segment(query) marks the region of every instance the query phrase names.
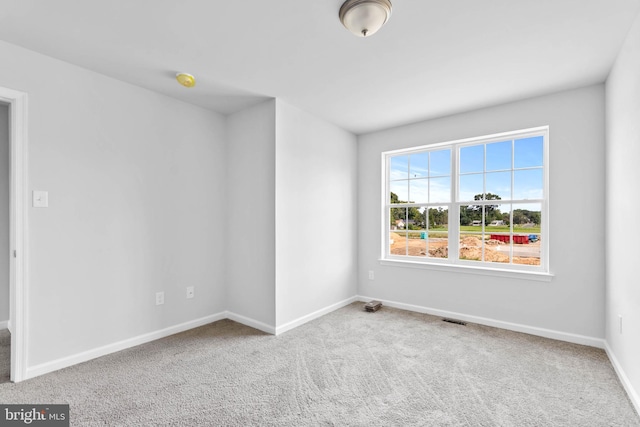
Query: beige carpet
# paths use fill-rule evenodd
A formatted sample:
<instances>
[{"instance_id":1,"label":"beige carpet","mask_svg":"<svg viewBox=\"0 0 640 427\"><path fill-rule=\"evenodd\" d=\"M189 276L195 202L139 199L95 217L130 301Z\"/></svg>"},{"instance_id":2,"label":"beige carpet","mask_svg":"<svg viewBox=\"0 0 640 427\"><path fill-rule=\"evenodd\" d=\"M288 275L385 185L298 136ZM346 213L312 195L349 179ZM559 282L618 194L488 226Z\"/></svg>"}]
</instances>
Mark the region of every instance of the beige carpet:
<instances>
[{"instance_id":1,"label":"beige carpet","mask_svg":"<svg viewBox=\"0 0 640 427\"><path fill-rule=\"evenodd\" d=\"M375 313L365 313L358 302L275 338L231 321L225 320L18 384L0 384L0 403L70 403L72 425L79 425L274 426L358 425L367 426L640 426L640 421L602 350L472 324L462 326L446 323L435 317L387 308Z\"/></svg>"}]
</instances>

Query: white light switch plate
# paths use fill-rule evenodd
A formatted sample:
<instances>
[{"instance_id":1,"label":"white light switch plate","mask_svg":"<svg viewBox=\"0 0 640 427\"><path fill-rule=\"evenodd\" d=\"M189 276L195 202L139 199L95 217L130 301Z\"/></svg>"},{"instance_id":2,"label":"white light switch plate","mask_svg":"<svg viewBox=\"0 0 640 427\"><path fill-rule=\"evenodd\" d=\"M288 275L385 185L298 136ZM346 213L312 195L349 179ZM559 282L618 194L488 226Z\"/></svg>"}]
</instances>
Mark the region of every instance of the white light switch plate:
<instances>
[{"instance_id":1,"label":"white light switch plate","mask_svg":"<svg viewBox=\"0 0 640 427\"><path fill-rule=\"evenodd\" d=\"M46 191L33 191L33 207L48 207L48 192Z\"/></svg>"}]
</instances>

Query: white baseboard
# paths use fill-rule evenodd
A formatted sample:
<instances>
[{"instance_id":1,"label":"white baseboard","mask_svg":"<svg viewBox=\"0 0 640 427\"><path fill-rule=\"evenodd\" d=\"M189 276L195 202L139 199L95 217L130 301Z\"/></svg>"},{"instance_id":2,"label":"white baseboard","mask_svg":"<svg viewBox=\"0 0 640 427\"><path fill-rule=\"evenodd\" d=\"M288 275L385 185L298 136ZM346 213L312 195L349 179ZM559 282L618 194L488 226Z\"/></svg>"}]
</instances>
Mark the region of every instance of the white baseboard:
<instances>
[{"instance_id":1,"label":"white baseboard","mask_svg":"<svg viewBox=\"0 0 640 427\"><path fill-rule=\"evenodd\" d=\"M87 351L30 367L27 368L25 380L91 360L103 356L175 334L226 318L273 335L276 331L275 327L264 323L229 311L225 311L217 314L212 315L135 337Z\"/></svg>"},{"instance_id":2,"label":"white baseboard","mask_svg":"<svg viewBox=\"0 0 640 427\"><path fill-rule=\"evenodd\" d=\"M275 336L295 328L303 324L321 317L331 312L346 306L358 300L356 296L354 296L314 312L289 322L283 325L276 327Z\"/></svg>"},{"instance_id":3,"label":"white baseboard","mask_svg":"<svg viewBox=\"0 0 640 427\"><path fill-rule=\"evenodd\" d=\"M270 325L242 315L241 315L229 311L225 312L225 317L229 319L242 324L267 333L270 334L275 335L276 330L274 326Z\"/></svg>"},{"instance_id":4,"label":"white baseboard","mask_svg":"<svg viewBox=\"0 0 640 427\"><path fill-rule=\"evenodd\" d=\"M365 302L375 299L390 307L442 317L452 318L474 323L543 337L563 341L604 349L605 345L604 339L563 332L520 324L513 323L487 318L469 315L431 308L362 296L358 296L357 300Z\"/></svg>"},{"instance_id":5,"label":"white baseboard","mask_svg":"<svg viewBox=\"0 0 640 427\"><path fill-rule=\"evenodd\" d=\"M233 312L227 311L205 317L146 334L66 357L27 368L25 379L31 378L61 369L109 354L162 338L226 318L273 335L278 335L357 301L369 301L376 298L361 296L354 296L294 320L278 327L273 326ZM454 318L470 322L559 340L601 348L607 347L605 341L601 339L540 328L447 311L386 300L381 300L386 306L438 316ZM606 349L623 383L634 400L634 404L638 409L638 397L615 360L611 351ZM1 322L0 326L6 326L7 322Z\"/></svg>"},{"instance_id":6,"label":"white baseboard","mask_svg":"<svg viewBox=\"0 0 640 427\"><path fill-rule=\"evenodd\" d=\"M0 330L8 329L8 325L9 321L7 320L5 321L0 321Z\"/></svg>"},{"instance_id":7,"label":"white baseboard","mask_svg":"<svg viewBox=\"0 0 640 427\"><path fill-rule=\"evenodd\" d=\"M613 351L607 342L605 342L605 350L625 390L637 413L640 415L640 396L634 388L622 367L616 357Z\"/></svg>"},{"instance_id":8,"label":"white baseboard","mask_svg":"<svg viewBox=\"0 0 640 427\"><path fill-rule=\"evenodd\" d=\"M25 379L29 379L93 359L162 338L178 333L214 322L225 318L225 313L223 312L159 330L87 351L48 362L27 368Z\"/></svg>"}]
</instances>

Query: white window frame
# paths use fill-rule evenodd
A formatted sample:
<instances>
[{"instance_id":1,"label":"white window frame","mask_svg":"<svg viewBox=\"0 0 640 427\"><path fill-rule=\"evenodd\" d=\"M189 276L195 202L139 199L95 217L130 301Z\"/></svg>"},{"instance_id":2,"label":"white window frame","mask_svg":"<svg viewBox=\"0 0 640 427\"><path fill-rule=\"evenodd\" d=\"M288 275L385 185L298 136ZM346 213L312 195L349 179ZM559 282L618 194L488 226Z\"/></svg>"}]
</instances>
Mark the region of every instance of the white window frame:
<instances>
[{"instance_id":1,"label":"white window frame","mask_svg":"<svg viewBox=\"0 0 640 427\"><path fill-rule=\"evenodd\" d=\"M549 125L532 128L439 143L383 152L382 160L381 235L381 264L399 266L511 277L545 281L550 281L552 276L549 263ZM459 259L460 208L469 205L468 201L459 201L459 167L458 163L459 153L462 147L503 141L507 139L520 139L534 136L543 136L543 198L532 200L511 199L473 202L478 205L489 204L510 204L512 215L515 206L519 204L541 203L540 245L541 255L539 266L495 263ZM435 258L404 255L393 255L389 253L389 207L425 206L425 203L389 204L390 186L390 159L395 156L416 154L420 152L451 148L451 203L428 203L434 206L449 206L448 228L449 258Z\"/></svg>"}]
</instances>

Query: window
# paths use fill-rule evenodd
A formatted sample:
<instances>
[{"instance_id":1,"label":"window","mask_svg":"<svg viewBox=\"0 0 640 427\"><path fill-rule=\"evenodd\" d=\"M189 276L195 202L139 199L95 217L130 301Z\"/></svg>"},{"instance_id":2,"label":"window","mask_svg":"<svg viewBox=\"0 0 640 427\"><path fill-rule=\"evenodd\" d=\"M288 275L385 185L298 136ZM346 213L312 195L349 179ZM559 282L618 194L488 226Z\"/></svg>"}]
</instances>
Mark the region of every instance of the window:
<instances>
[{"instance_id":1,"label":"window","mask_svg":"<svg viewBox=\"0 0 640 427\"><path fill-rule=\"evenodd\" d=\"M548 272L548 174L547 165L548 127L533 129L383 153L383 165L386 178L383 221L384 242L383 259L415 262L429 264L445 264L515 271Z\"/></svg>"}]
</instances>

